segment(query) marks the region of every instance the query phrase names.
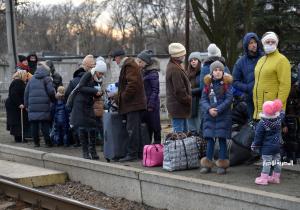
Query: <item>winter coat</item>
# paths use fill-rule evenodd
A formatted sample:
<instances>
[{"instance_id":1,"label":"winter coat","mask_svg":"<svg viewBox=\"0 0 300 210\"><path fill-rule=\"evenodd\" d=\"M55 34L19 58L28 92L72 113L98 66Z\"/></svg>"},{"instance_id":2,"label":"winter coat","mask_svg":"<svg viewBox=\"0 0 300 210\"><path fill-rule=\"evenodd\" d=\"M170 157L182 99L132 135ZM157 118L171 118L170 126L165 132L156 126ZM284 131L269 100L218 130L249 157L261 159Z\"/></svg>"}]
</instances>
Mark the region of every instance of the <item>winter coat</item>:
<instances>
[{"instance_id":1,"label":"winter coat","mask_svg":"<svg viewBox=\"0 0 300 210\"><path fill-rule=\"evenodd\" d=\"M175 63L171 58L168 64L167 63L166 76L166 102L167 108L169 113L172 118L189 118L191 115L192 98L191 91L191 86L187 76L187 74L184 69L180 66L180 64Z\"/></svg>"},{"instance_id":2,"label":"winter coat","mask_svg":"<svg viewBox=\"0 0 300 210\"><path fill-rule=\"evenodd\" d=\"M145 91L147 102L147 109L150 108L154 110L159 110L160 108L159 91L160 93L159 74L158 75L159 68L159 64L158 60L154 60L153 58L153 64L149 66L146 67L143 71L143 78Z\"/></svg>"},{"instance_id":3,"label":"winter coat","mask_svg":"<svg viewBox=\"0 0 300 210\"><path fill-rule=\"evenodd\" d=\"M94 88L95 83L90 72L87 72L81 77L78 88L78 93L74 96L73 107L71 113L71 117L70 124L74 126L75 127L96 128L97 124L96 123L96 118L94 112L93 106L94 102L93 97L95 97L98 91L96 88Z\"/></svg>"},{"instance_id":4,"label":"winter coat","mask_svg":"<svg viewBox=\"0 0 300 210\"><path fill-rule=\"evenodd\" d=\"M200 68L196 70L195 70L190 67L188 73L188 77L191 84L192 102L191 117L197 117L198 113L199 103L200 97L201 99L200 81Z\"/></svg>"},{"instance_id":5,"label":"winter coat","mask_svg":"<svg viewBox=\"0 0 300 210\"><path fill-rule=\"evenodd\" d=\"M69 114L65 104L65 102L63 98L61 98L56 101L53 106L53 122L57 124L68 124L69 122Z\"/></svg>"},{"instance_id":6,"label":"winter coat","mask_svg":"<svg viewBox=\"0 0 300 210\"><path fill-rule=\"evenodd\" d=\"M257 147L260 151L262 155L274 155L278 153L280 153L280 147L281 127L281 123L284 117L284 115L282 111L279 116L275 118L271 118L261 117L261 119L259 122L256 127L255 133L255 137L251 147Z\"/></svg>"},{"instance_id":7,"label":"winter coat","mask_svg":"<svg viewBox=\"0 0 300 210\"><path fill-rule=\"evenodd\" d=\"M263 54L260 48L260 42L257 35L256 34L251 32L252 33L248 33L244 36L243 43L244 55L238 59L234 66L233 71L233 87L234 87L239 90L248 95L247 100L251 100L252 102L252 94L254 83L254 72L255 66L259 59L259 58L263 56ZM251 56L248 51L248 46L251 39L255 39L257 43L257 53L255 56Z\"/></svg>"},{"instance_id":8,"label":"winter coat","mask_svg":"<svg viewBox=\"0 0 300 210\"><path fill-rule=\"evenodd\" d=\"M255 68L255 83L253 91L253 96L254 110L253 119L260 119L259 114L262 110L262 106L265 101L272 101L278 98L282 101L284 109L285 111L286 103L290 91L291 85L291 67L289 62L287 58L277 50L270 54L264 56L260 58Z\"/></svg>"},{"instance_id":9,"label":"winter coat","mask_svg":"<svg viewBox=\"0 0 300 210\"><path fill-rule=\"evenodd\" d=\"M62 80L62 79L61 75L57 72L56 71L52 74L51 75L51 76L53 80L53 85L55 89L56 91L58 87L63 85Z\"/></svg>"},{"instance_id":10,"label":"winter coat","mask_svg":"<svg viewBox=\"0 0 300 210\"><path fill-rule=\"evenodd\" d=\"M202 69L201 67L200 78L200 91L202 92L205 85L204 82L204 77L208 74L210 74L210 64L213 63L213 62L218 60L218 61L222 62L225 67L225 71L226 73L230 73L229 69L228 68L225 63L225 59L222 57L208 57L204 62Z\"/></svg>"},{"instance_id":11,"label":"winter coat","mask_svg":"<svg viewBox=\"0 0 300 210\"><path fill-rule=\"evenodd\" d=\"M202 93L201 101L200 102L203 115L203 137L208 138L206 137L213 138L231 138L232 117L231 112L231 106L233 97L231 85L232 81L232 76L228 74L225 74L222 80L212 80L211 75L207 75L204 79L205 87ZM210 95L211 87L214 91L217 99L217 104L214 106L211 102ZM209 108L217 108L218 115L216 117L212 117L209 113Z\"/></svg>"},{"instance_id":12,"label":"winter coat","mask_svg":"<svg viewBox=\"0 0 300 210\"><path fill-rule=\"evenodd\" d=\"M7 115L7 122L8 126L20 126L21 128L21 109L18 107L22 104L24 104L24 93L26 85L25 82L20 79L16 79L11 82L9 89L8 98L5 103ZM24 108L23 111L23 122L24 124L28 124L28 119L27 112ZM16 136L21 136L21 134L20 134Z\"/></svg>"},{"instance_id":13,"label":"winter coat","mask_svg":"<svg viewBox=\"0 0 300 210\"><path fill-rule=\"evenodd\" d=\"M73 74L73 79L70 81L68 86L65 92L65 100L67 100L72 91L73 91L79 82L81 78L84 74L86 72L81 66L80 68L76 70Z\"/></svg>"},{"instance_id":14,"label":"winter coat","mask_svg":"<svg viewBox=\"0 0 300 210\"><path fill-rule=\"evenodd\" d=\"M160 116L160 107L159 90L160 92L159 76L158 71L160 70L159 67L159 61L155 59L153 59L153 64L150 65L146 67L143 71L143 75L144 85L147 102L147 109L151 108L154 111L146 111L143 117L143 119L147 124L148 126L156 131L160 131L161 129Z\"/></svg>"},{"instance_id":15,"label":"winter coat","mask_svg":"<svg viewBox=\"0 0 300 210\"><path fill-rule=\"evenodd\" d=\"M300 115L300 92L299 87L298 89L299 84L293 84L291 88L290 93L287 100L286 109L285 115L291 117L299 117Z\"/></svg>"},{"instance_id":16,"label":"winter coat","mask_svg":"<svg viewBox=\"0 0 300 210\"><path fill-rule=\"evenodd\" d=\"M142 73L140 69L137 64L133 58L126 58L123 65L122 65L120 74L119 78L118 97L119 113L121 114L125 114L129 112L137 111L146 109L146 99L143 82Z\"/></svg>"},{"instance_id":17,"label":"winter coat","mask_svg":"<svg viewBox=\"0 0 300 210\"><path fill-rule=\"evenodd\" d=\"M27 84L25 91L24 100L24 104L27 109L28 107L28 113L29 121L40 120L44 120L51 121L51 102L55 102L55 90L48 70L43 67L38 67L33 76Z\"/></svg>"}]
</instances>

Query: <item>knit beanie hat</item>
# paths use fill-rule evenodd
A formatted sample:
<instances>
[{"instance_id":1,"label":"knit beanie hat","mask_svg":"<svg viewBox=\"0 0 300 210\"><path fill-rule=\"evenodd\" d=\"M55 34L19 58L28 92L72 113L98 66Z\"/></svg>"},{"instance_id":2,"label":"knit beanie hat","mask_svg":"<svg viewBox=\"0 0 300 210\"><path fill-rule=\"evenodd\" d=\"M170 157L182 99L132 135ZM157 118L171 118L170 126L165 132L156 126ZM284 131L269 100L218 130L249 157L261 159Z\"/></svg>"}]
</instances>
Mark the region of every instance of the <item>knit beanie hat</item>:
<instances>
[{"instance_id":1,"label":"knit beanie hat","mask_svg":"<svg viewBox=\"0 0 300 210\"><path fill-rule=\"evenodd\" d=\"M208 53L208 57L221 57L221 50L215 45L217 44L211 43L208 47L207 49Z\"/></svg>"},{"instance_id":2,"label":"knit beanie hat","mask_svg":"<svg viewBox=\"0 0 300 210\"><path fill-rule=\"evenodd\" d=\"M94 59L93 55L89 55L85 56L85 57L82 62L82 66L86 69L91 67L94 63Z\"/></svg>"},{"instance_id":3,"label":"knit beanie hat","mask_svg":"<svg viewBox=\"0 0 300 210\"><path fill-rule=\"evenodd\" d=\"M27 60L27 57L23 55L18 55L19 62L23 62L23 61Z\"/></svg>"},{"instance_id":4,"label":"knit beanie hat","mask_svg":"<svg viewBox=\"0 0 300 210\"><path fill-rule=\"evenodd\" d=\"M153 51L151 50L145 50L141 52L136 56L139 58L144 61L147 65L151 65L153 63L152 59L151 59L153 55Z\"/></svg>"},{"instance_id":5,"label":"knit beanie hat","mask_svg":"<svg viewBox=\"0 0 300 210\"><path fill-rule=\"evenodd\" d=\"M184 46L180 43L172 43L168 46L168 50L171 57L180 57L186 55L186 50Z\"/></svg>"},{"instance_id":6,"label":"knit beanie hat","mask_svg":"<svg viewBox=\"0 0 300 210\"><path fill-rule=\"evenodd\" d=\"M200 52L193 52L189 55L188 60L189 63L192 59L198 59L200 63L201 61L201 56Z\"/></svg>"},{"instance_id":7,"label":"knit beanie hat","mask_svg":"<svg viewBox=\"0 0 300 210\"><path fill-rule=\"evenodd\" d=\"M220 61L216 61L212 63L211 62L210 69L210 73L212 73L214 69L219 68L224 72L224 66Z\"/></svg>"},{"instance_id":8,"label":"knit beanie hat","mask_svg":"<svg viewBox=\"0 0 300 210\"><path fill-rule=\"evenodd\" d=\"M96 63L95 67L91 69L91 74L93 75L96 73L94 72L98 72L105 73L107 70L107 66L105 62L103 60L105 59L101 60L99 59Z\"/></svg>"},{"instance_id":9,"label":"knit beanie hat","mask_svg":"<svg viewBox=\"0 0 300 210\"><path fill-rule=\"evenodd\" d=\"M278 44L279 40L277 34L273 32L267 32L263 35L262 40L262 44L264 44L266 40L271 39L275 41L276 43L276 47Z\"/></svg>"},{"instance_id":10,"label":"knit beanie hat","mask_svg":"<svg viewBox=\"0 0 300 210\"><path fill-rule=\"evenodd\" d=\"M56 96L64 96L65 94L65 90L64 86L59 86L57 90L57 92Z\"/></svg>"},{"instance_id":11,"label":"knit beanie hat","mask_svg":"<svg viewBox=\"0 0 300 210\"><path fill-rule=\"evenodd\" d=\"M268 118L274 118L278 116L279 116L279 114L283 106L282 102L280 101L282 100L277 99L273 101L268 101L264 102L263 107L263 114L262 112L261 117Z\"/></svg>"}]
</instances>

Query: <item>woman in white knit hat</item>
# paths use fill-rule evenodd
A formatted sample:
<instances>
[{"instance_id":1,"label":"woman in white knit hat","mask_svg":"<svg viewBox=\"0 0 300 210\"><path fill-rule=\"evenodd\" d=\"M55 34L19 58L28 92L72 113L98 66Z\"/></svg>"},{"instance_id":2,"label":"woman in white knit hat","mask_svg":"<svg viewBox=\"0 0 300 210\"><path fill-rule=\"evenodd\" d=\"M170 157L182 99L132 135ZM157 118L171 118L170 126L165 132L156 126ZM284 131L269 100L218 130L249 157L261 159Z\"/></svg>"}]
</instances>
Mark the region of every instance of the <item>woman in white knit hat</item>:
<instances>
[{"instance_id":1,"label":"woman in white knit hat","mask_svg":"<svg viewBox=\"0 0 300 210\"><path fill-rule=\"evenodd\" d=\"M286 102L290 91L291 85L291 68L290 64L288 60L284 55L279 52L277 48L279 40L277 35L273 32L267 32L263 35L262 40L263 48L265 52L265 56L260 58L255 68L255 82L253 90L253 94L254 110L253 119L258 120L260 119L259 113L262 111L262 106L265 101L272 101L278 98L282 101L284 111L286 106Z\"/></svg>"},{"instance_id":2,"label":"woman in white knit hat","mask_svg":"<svg viewBox=\"0 0 300 210\"><path fill-rule=\"evenodd\" d=\"M82 146L83 158L88 159L99 159L95 147L96 140L96 136L98 129L98 125L94 108L94 98L98 98L102 96L103 92L100 87L97 83L101 83L103 75L107 70L107 66L103 60L98 60L95 67L91 69L91 71L84 74L81 78L77 88L76 94L74 97L71 115L70 124L75 127L78 131L80 141Z\"/></svg>"},{"instance_id":3,"label":"woman in white knit hat","mask_svg":"<svg viewBox=\"0 0 300 210\"><path fill-rule=\"evenodd\" d=\"M188 79L187 74L182 64L184 60L186 53L186 49L182 44L178 43L171 43L169 46L170 61L167 65L166 74L166 89L167 107L169 114L172 118L173 132L183 132L187 131L187 118L189 118L191 114L191 106L192 102L191 87L190 82Z\"/></svg>"}]
</instances>

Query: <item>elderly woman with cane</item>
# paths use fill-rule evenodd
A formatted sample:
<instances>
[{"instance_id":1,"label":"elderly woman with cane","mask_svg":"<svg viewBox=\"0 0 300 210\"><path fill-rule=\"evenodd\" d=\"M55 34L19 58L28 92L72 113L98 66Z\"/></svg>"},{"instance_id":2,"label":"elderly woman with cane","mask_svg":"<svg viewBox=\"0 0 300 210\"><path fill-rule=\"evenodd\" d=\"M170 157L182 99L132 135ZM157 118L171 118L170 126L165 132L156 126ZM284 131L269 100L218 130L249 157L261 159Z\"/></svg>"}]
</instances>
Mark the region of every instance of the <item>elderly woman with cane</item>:
<instances>
[{"instance_id":1,"label":"elderly woman with cane","mask_svg":"<svg viewBox=\"0 0 300 210\"><path fill-rule=\"evenodd\" d=\"M29 124L27 115L27 111L24 108L24 93L26 85L27 80L31 78L31 74L24 70L21 70L16 72L13 76L13 80L10 85L9 87L9 91L8 98L5 103L7 115L7 127L9 131L10 129L10 134L14 136L14 140L18 143L24 141L22 142L27 142L24 138L24 131L26 132L29 128Z\"/></svg>"}]
</instances>

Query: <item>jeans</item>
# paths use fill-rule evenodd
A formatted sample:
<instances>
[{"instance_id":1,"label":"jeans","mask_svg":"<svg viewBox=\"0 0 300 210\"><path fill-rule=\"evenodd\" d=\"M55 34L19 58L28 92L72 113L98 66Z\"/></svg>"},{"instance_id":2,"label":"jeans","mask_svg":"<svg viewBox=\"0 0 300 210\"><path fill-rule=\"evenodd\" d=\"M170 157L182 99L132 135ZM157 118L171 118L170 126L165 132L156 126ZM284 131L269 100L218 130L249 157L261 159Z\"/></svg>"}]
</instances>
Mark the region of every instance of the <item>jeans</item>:
<instances>
[{"instance_id":1,"label":"jeans","mask_svg":"<svg viewBox=\"0 0 300 210\"><path fill-rule=\"evenodd\" d=\"M129 137L129 141L127 147L127 156L137 157L139 151L141 146L141 131L140 127L141 123L141 111L134 111L126 114L126 121L127 119L126 127Z\"/></svg>"},{"instance_id":2,"label":"jeans","mask_svg":"<svg viewBox=\"0 0 300 210\"><path fill-rule=\"evenodd\" d=\"M192 132L197 132L198 134L201 130L201 121L202 123L201 116L201 109L200 104L198 108L198 113L196 117L191 118L187 119L188 129L188 130Z\"/></svg>"},{"instance_id":3,"label":"jeans","mask_svg":"<svg viewBox=\"0 0 300 210\"><path fill-rule=\"evenodd\" d=\"M278 153L274 155L262 155L263 163L262 173L269 174L270 174L271 170L271 166L274 166L273 171L277 173L281 173L281 158L280 153Z\"/></svg>"},{"instance_id":4,"label":"jeans","mask_svg":"<svg viewBox=\"0 0 300 210\"><path fill-rule=\"evenodd\" d=\"M173 132L177 133L180 132L187 132L187 120L184 118L173 118L172 120Z\"/></svg>"},{"instance_id":5,"label":"jeans","mask_svg":"<svg viewBox=\"0 0 300 210\"><path fill-rule=\"evenodd\" d=\"M207 159L211 160L212 161L214 153L215 139L213 138L205 138L207 142L207 146L206 155ZM219 142L219 148L220 146L219 155L219 159L223 160L227 159L227 148L226 139L224 138L218 138Z\"/></svg>"}]
</instances>

